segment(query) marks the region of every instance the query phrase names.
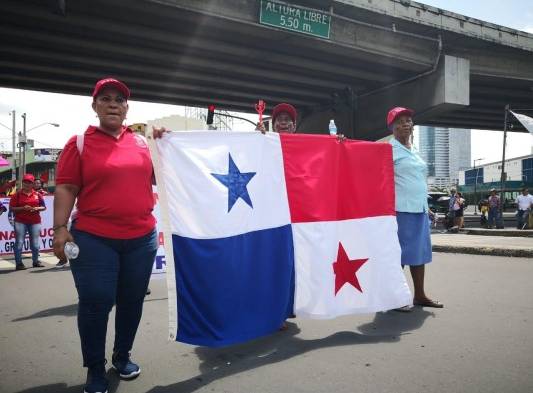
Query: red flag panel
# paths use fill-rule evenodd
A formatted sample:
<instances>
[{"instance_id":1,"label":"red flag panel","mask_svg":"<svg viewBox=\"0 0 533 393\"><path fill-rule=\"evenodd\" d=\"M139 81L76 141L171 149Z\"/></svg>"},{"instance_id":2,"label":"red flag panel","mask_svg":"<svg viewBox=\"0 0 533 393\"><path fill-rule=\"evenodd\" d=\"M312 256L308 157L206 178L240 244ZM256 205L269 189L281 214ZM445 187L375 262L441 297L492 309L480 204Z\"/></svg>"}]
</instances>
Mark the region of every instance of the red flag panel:
<instances>
[{"instance_id":1,"label":"red flag panel","mask_svg":"<svg viewBox=\"0 0 533 393\"><path fill-rule=\"evenodd\" d=\"M391 144L352 140L339 141L334 137L323 135L280 134L291 219L292 223L324 221L333 221L391 215L395 215L394 173L393 169L392 150Z\"/></svg>"}]
</instances>

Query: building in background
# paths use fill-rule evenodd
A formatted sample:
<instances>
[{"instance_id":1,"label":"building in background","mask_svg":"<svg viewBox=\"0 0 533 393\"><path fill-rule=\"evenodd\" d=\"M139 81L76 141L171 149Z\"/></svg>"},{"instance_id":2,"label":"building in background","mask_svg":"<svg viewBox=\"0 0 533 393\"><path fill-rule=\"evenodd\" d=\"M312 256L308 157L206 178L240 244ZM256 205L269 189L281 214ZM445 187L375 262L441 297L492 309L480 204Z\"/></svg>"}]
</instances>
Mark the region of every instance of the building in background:
<instances>
[{"instance_id":1,"label":"building in background","mask_svg":"<svg viewBox=\"0 0 533 393\"><path fill-rule=\"evenodd\" d=\"M467 200L476 201L486 199L491 189L494 188L500 192L501 190L501 161L481 165L459 172L459 188L463 193L467 195ZM505 187L504 198L511 206L523 187L528 187L531 191L533 188L533 154L512 158L505 161Z\"/></svg>"},{"instance_id":2,"label":"building in background","mask_svg":"<svg viewBox=\"0 0 533 393\"><path fill-rule=\"evenodd\" d=\"M428 166L428 186L433 186L441 188L447 188L457 185L459 181L459 172L470 167L471 151L471 134L470 130L447 128L419 126L419 148L420 154Z\"/></svg>"},{"instance_id":3,"label":"building in background","mask_svg":"<svg viewBox=\"0 0 533 393\"><path fill-rule=\"evenodd\" d=\"M55 186L56 165L57 159L62 149L56 148L34 148L33 140L28 140L25 152L26 173L30 173L42 180L46 188L53 190ZM9 194L15 191L15 182L11 180L13 168L11 165L0 168L0 194ZM11 160L12 153L8 151L0 153L5 157ZM16 179L18 176L18 170L20 163L20 158L17 157L17 161L15 175Z\"/></svg>"}]
</instances>

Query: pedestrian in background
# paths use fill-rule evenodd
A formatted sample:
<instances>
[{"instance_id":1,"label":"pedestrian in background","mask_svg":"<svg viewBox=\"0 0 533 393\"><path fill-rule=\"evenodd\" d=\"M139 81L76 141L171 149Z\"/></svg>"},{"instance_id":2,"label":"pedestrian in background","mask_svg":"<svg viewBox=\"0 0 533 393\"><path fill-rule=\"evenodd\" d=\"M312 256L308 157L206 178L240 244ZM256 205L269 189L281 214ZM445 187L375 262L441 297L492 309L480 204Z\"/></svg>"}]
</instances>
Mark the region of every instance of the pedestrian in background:
<instances>
[{"instance_id":1,"label":"pedestrian in background","mask_svg":"<svg viewBox=\"0 0 533 393\"><path fill-rule=\"evenodd\" d=\"M34 190L42 196L45 196L50 194L43 188L43 184L41 179L37 178L34 182Z\"/></svg>"},{"instance_id":2,"label":"pedestrian in background","mask_svg":"<svg viewBox=\"0 0 533 393\"><path fill-rule=\"evenodd\" d=\"M479 203L479 207L478 205L481 214L480 219L480 223L481 227L486 227L487 225L488 220L487 217L489 209L488 202L488 200L483 200Z\"/></svg>"},{"instance_id":3,"label":"pedestrian in background","mask_svg":"<svg viewBox=\"0 0 533 393\"><path fill-rule=\"evenodd\" d=\"M487 228L492 229L496 227L498 223L500 215L500 208L501 202L500 198L497 194L494 188L490 190L490 195L488 199L488 207L489 205Z\"/></svg>"},{"instance_id":4,"label":"pedestrian in background","mask_svg":"<svg viewBox=\"0 0 533 393\"><path fill-rule=\"evenodd\" d=\"M398 236L401 248L401 262L402 266L408 265L413 279L414 293L413 304L417 306L442 308L443 304L426 296L424 285L425 279L425 265L432 261L432 250L429 223L427 216L429 210L427 198L428 193L426 180L427 166L418 153L412 145L412 136L414 124L412 118L414 111L408 108L396 107L389 111L387 117L387 126L394 136L391 140L393 151L394 171L396 202L396 215L398 226ZM406 311L409 309L404 307L398 311Z\"/></svg>"},{"instance_id":5,"label":"pedestrian in background","mask_svg":"<svg viewBox=\"0 0 533 393\"><path fill-rule=\"evenodd\" d=\"M14 215L15 245L14 255L15 253L16 270L23 270L26 268L22 261L22 252L27 232L29 235L29 243L32 254L33 267L44 267L39 259L39 235L41 227L41 221L40 212L46 210L45 202L42 196L34 190L34 176L30 174L24 174L22 182L22 189L18 191L11 197L9 206Z\"/></svg>"},{"instance_id":6,"label":"pedestrian in background","mask_svg":"<svg viewBox=\"0 0 533 393\"><path fill-rule=\"evenodd\" d=\"M74 136L67 142L58 162L54 208L54 253L61 260L65 259L64 248L66 242L75 242L79 248L79 255L69 261L79 298L78 313L78 323L84 367L88 367L87 380L84 388L86 393L107 392L105 345L108 317L112 307L116 304L115 335L112 358L112 366L124 380L137 377L141 371L140 367L129 358L142 314L143 303L158 245L155 221L152 211L155 203L152 191L152 163L148 147L144 138L123 125L128 110L129 88L117 79L108 78L97 81L92 96L92 107L99 119L99 126L89 126L82 137ZM66 225L77 197L77 212L69 232ZM154 132L154 138L161 134Z\"/></svg>"},{"instance_id":7,"label":"pedestrian in background","mask_svg":"<svg viewBox=\"0 0 533 393\"><path fill-rule=\"evenodd\" d=\"M464 227L464 210L465 200L460 192L457 192L454 201L453 212L454 210L454 225L457 226L457 229L460 229Z\"/></svg>"},{"instance_id":8,"label":"pedestrian in background","mask_svg":"<svg viewBox=\"0 0 533 393\"><path fill-rule=\"evenodd\" d=\"M533 206L533 196L529 194L527 187L522 189L522 194L517 196L516 200L517 206L517 210L516 214L517 220L517 229L524 229L528 226L527 224L530 212Z\"/></svg>"},{"instance_id":9,"label":"pedestrian in background","mask_svg":"<svg viewBox=\"0 0 533 393\"><path fill-rule=\"evenodd\" d=\"M446 229L448 229L452 228L455 224L455 212L454 208L456 199L456 189L451 187L450 192L450 197L448 203L448 212L446 216Z\"/></svg>"}]
</instances>

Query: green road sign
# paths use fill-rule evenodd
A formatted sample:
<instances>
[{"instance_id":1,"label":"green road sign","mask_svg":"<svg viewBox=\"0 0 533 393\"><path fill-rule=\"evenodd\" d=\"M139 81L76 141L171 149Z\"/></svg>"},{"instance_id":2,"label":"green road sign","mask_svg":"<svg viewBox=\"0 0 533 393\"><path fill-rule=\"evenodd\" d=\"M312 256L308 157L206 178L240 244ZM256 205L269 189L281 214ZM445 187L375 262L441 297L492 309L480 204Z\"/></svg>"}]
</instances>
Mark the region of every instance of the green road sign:
<instances>
[{"instance_id":1,"label":"green road sign","mask_svg":"<svg viewBox=\"0 0 533 393\"><path fill-rule=\"evenodd\" d=\"M279 2L267 0L261 0L260 14L259 23L302 33L329 39L330 33L330 26L331 16L330 14L319 11Z\"/></svg>"}]
</instances>

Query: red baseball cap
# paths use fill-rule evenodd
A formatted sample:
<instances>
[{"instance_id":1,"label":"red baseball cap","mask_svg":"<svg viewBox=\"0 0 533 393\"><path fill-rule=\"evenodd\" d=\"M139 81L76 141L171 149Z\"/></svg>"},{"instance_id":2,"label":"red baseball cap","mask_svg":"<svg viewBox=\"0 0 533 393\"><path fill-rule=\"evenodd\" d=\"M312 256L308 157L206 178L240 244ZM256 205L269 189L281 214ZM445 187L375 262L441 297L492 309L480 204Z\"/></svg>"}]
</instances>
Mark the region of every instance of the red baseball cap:
<instances>
[{"instance_id":1,"label":"red baseball cap","mask_svg":"<svg viewBox=\"0 0 533 393\"><path fill-rule=\"evenodd\" d=\"M415 112L411 109L402 107L395 107L388 112L387 119L387 127L390 127L399 116L404 115L413 116Z\"/></svg>"},{"instance_id":2,"label":"red baseball cap","mask_svg":"<svg viewBox=\"0 0 533 393\"><path fill-rule=\"evenodd\" d=\"M34 182L35 180L34 176L31 174L25 174L23 177L23 182L25 181Z\"/></svg>"},{"instance_id":3,"label":"red baseball cap","mask_svg":"<svg viewBox=\"0 0 533 393\"><path fill-rule=\"evenodd\" d=\"M274 122L276 118L280 113L284 112L288 113L291 118L294 122L296 122L297 112L295 108L291 105L287 103L282 103L277 105L273 108L272 117L272 121Z\"/></svg>"},{"instance_id":4,"label":"red baseball cap","mask_svg":"<svg viewBox=\"0 0 533 393\"><path fill-rule=\"evenodd\" d=\"M130 96L130 91L128 87L122 82L116 79L112 78L106 78L98 81L95 86L92 96L93 98L97 96L103 88L111 86L119 90L123 95L127 100Z\"/></svg>"}]
</instances>

